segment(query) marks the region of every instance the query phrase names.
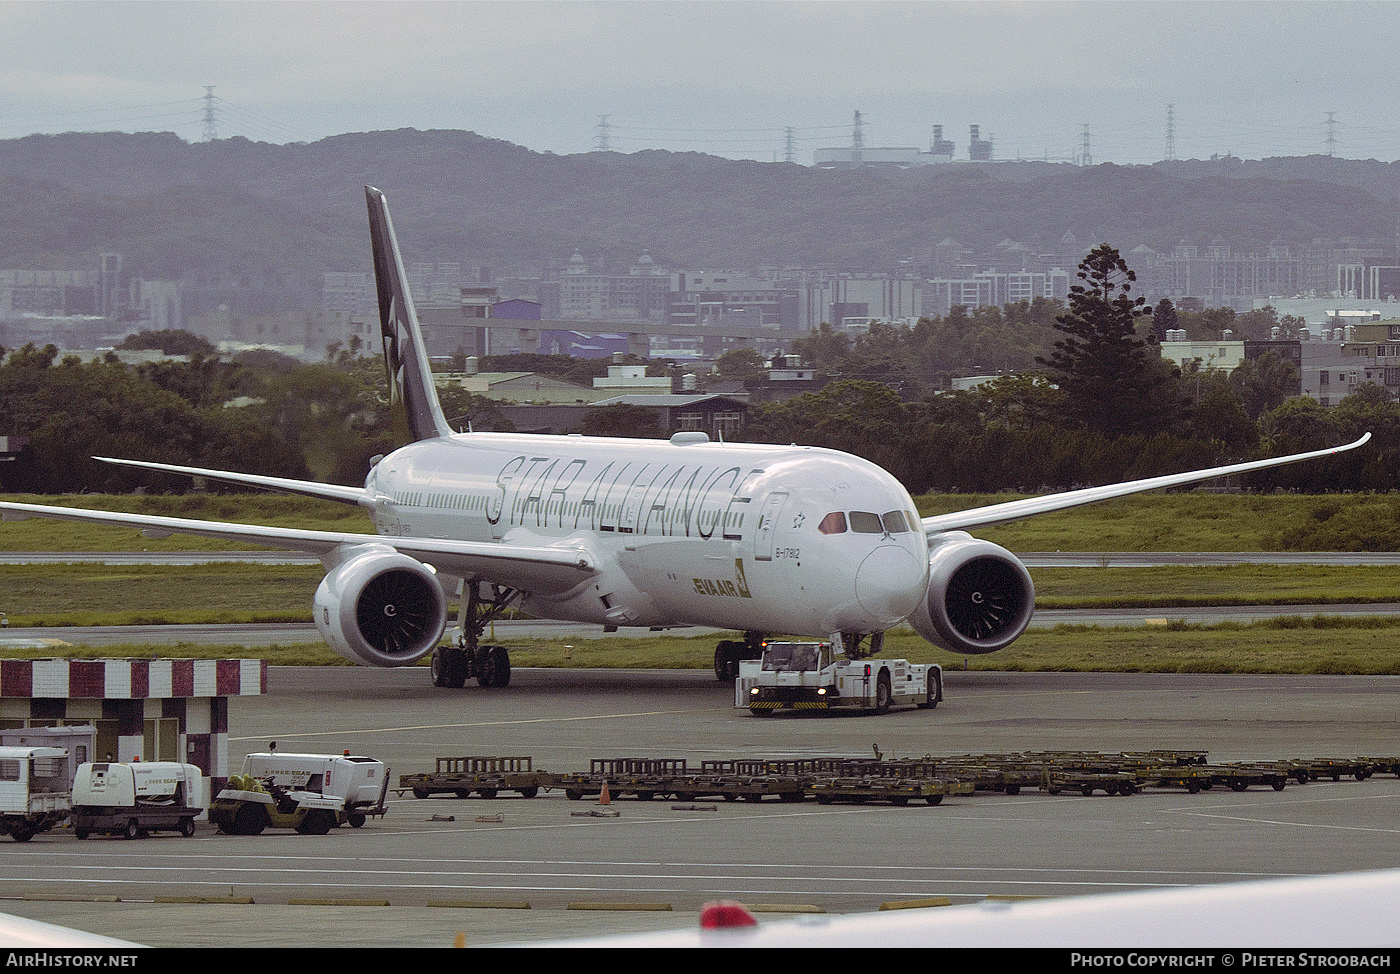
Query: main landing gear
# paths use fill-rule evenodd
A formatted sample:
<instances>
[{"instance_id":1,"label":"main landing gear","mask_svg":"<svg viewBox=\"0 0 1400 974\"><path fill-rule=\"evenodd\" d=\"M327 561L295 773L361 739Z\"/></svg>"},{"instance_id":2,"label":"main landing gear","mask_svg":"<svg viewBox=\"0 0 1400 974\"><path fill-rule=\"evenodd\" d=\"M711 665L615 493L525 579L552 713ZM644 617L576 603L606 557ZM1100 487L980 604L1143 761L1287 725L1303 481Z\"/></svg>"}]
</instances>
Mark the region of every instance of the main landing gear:
<instances>
[{"instance_id":1,"label":"main landing gear","mask_svg":"<svg viewBox=\"0 0 1400 974\"><path fill-rule=\"evenodd\" d=\"M757 659L762 656L762 644L766 637L765 633L747 631L742 641L732 640L724 640L717 644L714 657L714 669L716 677L720 682L731 682L737 678L740 660Z\"/></svg>"},{"instance_id":2,"label":"main landing gear","mask_svg":"<svg viewBox=\"0 0 1400 974\"><path fill-rule=\"evenodd\" d=\"M458 634L455 645L437 646L430 659L433 686L461 688L469 678L476 678L480 687L504 687L509 684L511 670L508 648L498 645L481 645L481 637L489 623L502 614L519 593L516 589L492 585L490 598L482 598L481 583L464 580L460 600Z\"/></svg>"}]
</instances>

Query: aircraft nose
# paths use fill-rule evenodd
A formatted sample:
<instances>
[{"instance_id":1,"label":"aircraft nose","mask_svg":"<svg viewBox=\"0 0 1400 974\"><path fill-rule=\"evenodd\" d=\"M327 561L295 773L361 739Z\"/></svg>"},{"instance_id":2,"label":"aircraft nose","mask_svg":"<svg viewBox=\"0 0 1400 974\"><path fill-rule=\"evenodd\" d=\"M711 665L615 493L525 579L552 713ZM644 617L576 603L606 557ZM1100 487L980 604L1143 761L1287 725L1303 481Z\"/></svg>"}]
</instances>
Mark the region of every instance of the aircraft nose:
<instances>
[{"instance_id":1,"label":"aircraft nose","mask_svg":"<svg viewBox=\"0 0 1400 974\"><path fill-rule=\"evenodd\" d=\"M881 629L895 625L912 613L925 593L924 568L909 550L897 545L887 544L878 547L863 560L856 574L856 596L863 610L868 614L873 625Z\"/></svg>"}]
</instances>

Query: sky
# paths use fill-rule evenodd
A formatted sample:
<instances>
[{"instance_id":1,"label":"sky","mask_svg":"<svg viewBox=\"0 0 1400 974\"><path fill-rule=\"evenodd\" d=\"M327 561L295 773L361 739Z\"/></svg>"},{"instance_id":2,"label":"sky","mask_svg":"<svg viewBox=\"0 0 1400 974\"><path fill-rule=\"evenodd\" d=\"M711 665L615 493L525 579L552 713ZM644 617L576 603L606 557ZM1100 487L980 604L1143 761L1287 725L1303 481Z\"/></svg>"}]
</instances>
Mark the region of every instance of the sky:
<instances>
[{"instance_id":1,"label":"sky","mask_svg":"<svg viewBox=\"0 0 1400 974\"><path fill-rule=\"evenodd\" d=\"M1247 159L1329 153L1346 158L1400 160L1400 2L1393 0L1279 2L1268 0L1058 2L1054 0L462 0L454 2L298 0L0 0L0 138L73 131L170 131L193 143L205 138L211 108L214 134L281 144L383 129L463 129L544 152L671 150L810 164L816 149L851 145L855 112L860 111L865 147L928 147L935 124L966 159L970 125L994 143L994 157L1130 164L1231 154Z\"/></svg>"}]
</instances>

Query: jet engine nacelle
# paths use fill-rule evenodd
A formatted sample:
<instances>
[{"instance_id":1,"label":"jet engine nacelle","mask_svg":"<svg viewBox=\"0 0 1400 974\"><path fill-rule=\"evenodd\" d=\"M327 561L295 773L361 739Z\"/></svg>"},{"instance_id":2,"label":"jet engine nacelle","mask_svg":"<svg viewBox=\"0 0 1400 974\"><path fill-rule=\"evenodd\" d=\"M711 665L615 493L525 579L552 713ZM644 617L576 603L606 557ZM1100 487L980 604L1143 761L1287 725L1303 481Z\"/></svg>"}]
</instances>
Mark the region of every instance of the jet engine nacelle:
<instances>
[{"instance_id":1,"label":"jet engine nacelle","mask_svg":"<svg viewBox=\"0 0 1400 974\"><path fill-rule=\"evenodd\" d=\"M963 532L951 532L931 540L929 590L909 620L916 632L930 642L950 651L966 654L984 654L1003 649L1019 637L1029 623L1034 609L1034 586L1026 567L1010 552L997 545L974 538Z\"/></svg>"},{"instance_id":2,"label":"jet engine nacelle","mask_svg":"<svg viewBox=\"0 0 1400 974\"><path fill-rule=\"evenodd\" d=\"M320 634L335 652L354 663L380 667L408 666L429 653L440 640L447 620L447 599L431 567L383 545L366 545L332 568L318 587L314 601L314 618Z\"/></svg>"}]
</instances>

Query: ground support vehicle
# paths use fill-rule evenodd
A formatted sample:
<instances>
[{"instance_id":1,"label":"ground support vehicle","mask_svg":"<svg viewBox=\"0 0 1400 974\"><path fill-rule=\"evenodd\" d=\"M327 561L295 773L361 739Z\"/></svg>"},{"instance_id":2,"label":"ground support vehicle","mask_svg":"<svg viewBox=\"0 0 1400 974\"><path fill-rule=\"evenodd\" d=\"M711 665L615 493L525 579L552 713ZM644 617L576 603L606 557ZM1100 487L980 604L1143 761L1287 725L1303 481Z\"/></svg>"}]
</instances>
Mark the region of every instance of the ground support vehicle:
<instances>
[{"instance_id":1,"label":"ground support vehicle","mask_svg":"<svg viewBox=\"0 0 1400 974\"><path fill-rule=\"evenodd\" d=\"M1280 790L1288 780L1305 780L1308 766L1327 774L1361 776L1400 769L1400 758L1298 761L1288 760L1212 765L1205 763L1205 751L1162 751L1119 753L1056 751L885 759L876 745L874 758L833 757L703 760L697 768L681 758L594 758L587 772L560 774L532 771L529 758L480 758L440 759L447 784L456 774L530 773L540 788L564 791L570 800L601 796L606 787L609 798L750 801L884 802L898 805L920 800L937 805L944 796L987 792L1014 795L1029 787L1051 793L1131 795L1146 788L1179 788L1194 793L1220 787L1242 790L1260 784ZM473 777L456 785L478 790L487 777ZM403 776L407 788L419 776Z\"/></svg>"},{"instance_id":2,"label":"ground support vehicle","mask_svg":"<svg viewBox=\"0 0 1400 974\"><path fill-rule=\"evenodd\" d=\"M780 710L814 710L857 709L883 713L896 706L935 707L942 699L942 668L937 664L916 664L906 660L871 658L856 660L840 656L829 642L767 642L759 659L739 662L735 704L756 716L769 716Z\"/></svg>"},{"instance_id":3,"label":"ground support vehicle","mask_svg":"<svg viewBox=\"0 0 1400 974\"><path fill-rule=\"evenodd\" d=\"M1381 774L1393 774L1400 777L1400 756L1391 756L1389 757L1364 757L1357 759L1371 764L1374 773Z\"/></svg>"},{"instance_id":4,"label":"ground support vehicle","mask_svg":"<svg viewBox=\"0 0 1400 974\"><path fill-rule=\"evenodd\" d=\"M1304 769L1309 779L1330 778L1334 781L1338 781L1343 777L1352 777L1359 781L1364 780L1374 773L1375 765L1366 759L1310 758L1312 759L1296 759L1291 762L1294 766Z\"/></svg>"},{"instance_id":5,"label":"ground support vehicle","mask_svg":"<svg viewBox=\"0 0 1400 974\"><path fill-rule=\"evenodd\" d=\"M1135 773L1140 787L1163 788L1184 788L1187 792L1192 794L1211 789L1217 781L1215 770L1207 766L1165 766L1153 769L1143 769Z\"/></svg>"},{"instance_id":6,"label":"ground support vehicle","mask_svg":"<svg viewBox=\"0 0 1400 974\"><path fill-rule=\"evenodd\" d=\"M811 782L807 790L822 804L837 802L886 802L897 805L907 804L911 800L922 800L931 805L939 805L947 795L972 795L975 790L973 783L952 778L915 778L872 775L866 776L822 779Z\"/></svg>"},{"instance_id":7,"label":"ground support vehicle","mask_svg":"<svg viewBox=\"0 0 1400 974\"><path fill-rule=\"evenodd\" d=\"M1066 759L1062 755L1056 762L1043 755L982 755L939 763L939 771L972 782L977 790L1002 792L1008 795L1018 795L1023 788L1034 788L1052 794L1059 794L1065 791L1078 791L1086 797L1099 790L1108 795L1132 795L1138 791L1138 780L1115 763L1098 760Z\"/></svg>"},{"instance_id":8,"label":"ground support vehicle","mask_svg":"<svg viewBox=\"0 0 1400 974\"><path fill-rule=\"evenodd\" d=\"M124 836L130 840L155 831L177 831L188 838L195 833L195 820L208 810L207 790L202 771L194 765L174 762L94 762L79 765L73 787L71 823L75 837L81 840L94 833Z\"/></svg>"},{"instance_id":9,"label":"ground support vehicle","mask_svg":"<svg viewBox=\"0 0 1400 974\"><path fill-rule=\"evenodd\" d=\"M1022 788L1038 786L1043 778L1039 771L1026 771L1021 769L966 763L940 763L937 770L940 775L953 777L970 785L975 792L998 792L1013 796L1018 794Z\"/></svg>"},{"instance_id":10,"label":"ground support vehicle","mask_svg":"<svg viewBox=\"0 0 1400 974\"><path fill-rule=\"evenodd\" d=\"M1107 795L1119 795L1126 796L1134 794L1139 790L1138 780L1132 775L1125 773L1111 773L1054 769L1046 771L1043 776L1040 788L1050 794L1059 794L1064 791L1076 790L1086 797L1092 795L1095 790L1101 790Z\"/></svg>"},{"instance_id":11,"label":"ground support vehicle","mask_svg":"<svg viewBox=\"0 0 1400 974\"><path fill-rule=\"evenodd\" d=\"M799 802L807 798L807 789L811 776L810 762L800 761L738 760L704 760L699 772L676 781L675 795L678 799L689 800L718 797L728 801L742 800L759 801L770 796L786 802Z\"/></svg>"},{"instance_id":12,"label":"ground support vehicle","mask_svg":"<svg viewBox=\"0 0 1400 974\"><path fill-rule=\"evenodd\" d=\"M710 773L696 776L684 782L678 782L674 794L679 800L692 800L718 797L728 801L759 801L771 796L786 802L800 802L807 797L807 779L778 775L727 775L719 773Z\"/></svg>"},{"instance_id":13,"label":"ground support vehicle","mask_svg":"<svg viewBox=\"0 0 1400 974\"><path fill-rule=\"evenodd\" d=\"M340 756L267 752L247 755L242 774L233 776L210 805L209 819L224 834L258 835L267 827L294 829L301 834L326 834L331 829L347 823L356 828L363 826L368 817L385 815L385 802L389 781L388 769L379 760L346 754Z\"/></svg>"},{"instance_id":14,"label":"ground support vehicle","mask_svg":"<svg viewBox=\"0 0 1400 974\"><path fill-rule=\"evenodd\" d=\"M1240 762L1227 765L1220 769L1221 773L1218 780L1223 784L1237 791L1242 791L1253 785L1266 785L1277 791L1283 790L1291 776L1277 765L1245 763Z\"/></svg>"},{"instance_id":15,"label":"ground support vehicle","mask_svg":"<svg viewBox=\"0 0 1400 974\"><path fill-rule=\"evenodd\" d=\"M676 782L687 777L688 771L685 759L622 758L618 759L592 759L589 772L543 775L542 787L563 790L568 799L576 800L601 794L606 785L610 799L628 794L640 800L648 800L677 793Z\"/></svg>"},{"instance_id":16,"label":"ground support vehicle","mask_svg":"<svg viewBox=\"0 0 1400 974\"><path fill-rule=\"evenodd\" d=\"M423 799L433 795L448 794L461 798L474 793L483 798L495 798L501 791L514 791L528 799L537 795L545 777L544 773L534 771L531 757L498 757L468 756L451 758L437 758L435 772L402 775L399 780L399 789L411 792L416 798Z\"/></svg>"},{"instance_id":17,"label":"ground support vehicle","mask_svg":"<svg viewBox=\"0 0 1400 974\"><path fill-rule=\"evenodd\" d=\"M69 751L65 748L34 746L2 746L0 750L0 833L9 834L15 841L26 842L39 833L53 828L69 816L71 805L71 782L68 772Z\"/></svg>"},{"instance_id":18,"label":"ground support vehicle","mask_svg":"<svg viewBox=\"0 0 1400 974\"><path fill-rule=\"evenodd\" d=\"M1118 755L1126 764L1153 767L1167 765L1207 764L1208 751L1160 750L1143 752L1124 752Z\"/></svg>"}]
</instances>

